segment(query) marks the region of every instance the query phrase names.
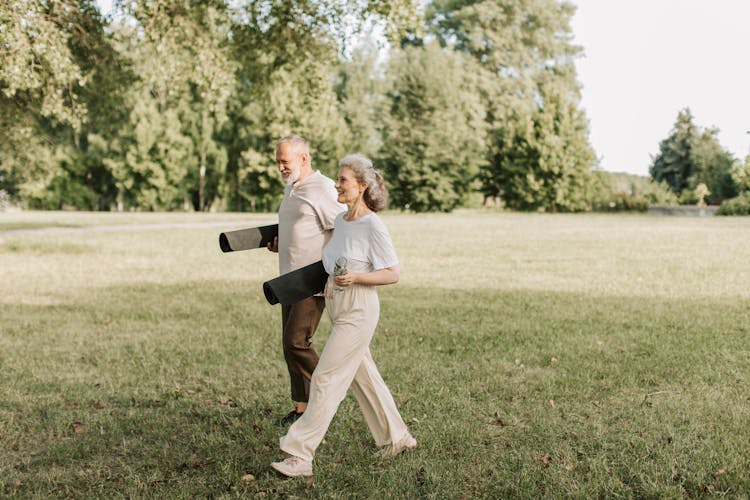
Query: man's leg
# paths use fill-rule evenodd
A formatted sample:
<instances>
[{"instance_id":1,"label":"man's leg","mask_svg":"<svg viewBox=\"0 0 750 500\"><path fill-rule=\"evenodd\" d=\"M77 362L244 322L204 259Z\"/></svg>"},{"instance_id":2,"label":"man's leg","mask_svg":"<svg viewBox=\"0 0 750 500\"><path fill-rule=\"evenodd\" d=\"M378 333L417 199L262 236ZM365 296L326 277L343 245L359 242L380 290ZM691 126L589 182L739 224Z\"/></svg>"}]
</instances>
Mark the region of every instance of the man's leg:
<instances>
[{"instance_id":1,"label":"man's leg","mask_svg":"<svg viewBox=\"0 0 750 500\"><path fill-rule=\"evenodd\" d=\"M319 360L319 356L311 342L311 338L315 332L321 318L325 303L323 297L310 297L289 306L282 306L283 333L282 338L284 356L290 376L291 397L294 402L306 404L309 398L309 389L311 376Z\"/></svg>"}]
</instances>

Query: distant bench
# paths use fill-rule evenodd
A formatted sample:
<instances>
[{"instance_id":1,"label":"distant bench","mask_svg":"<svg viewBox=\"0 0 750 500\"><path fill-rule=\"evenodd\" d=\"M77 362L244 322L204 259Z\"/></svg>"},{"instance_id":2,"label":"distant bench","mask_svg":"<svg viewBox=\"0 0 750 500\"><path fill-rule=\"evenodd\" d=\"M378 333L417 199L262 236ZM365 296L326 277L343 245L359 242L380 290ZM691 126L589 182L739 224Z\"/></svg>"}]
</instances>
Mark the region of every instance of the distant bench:
<instances>
[{"instance_id":1,"label":"distant bench","mask_svg":"<svg viewBox=\"0 0 750 500\"><path fill-rule=\"evenodd\" d=\"M650 206L647 213L657 215L681 216L700 217L707 217L714 216L718 206L704 206L706 207L684 205L686 206Z\"/></svg>"}]
</instances>

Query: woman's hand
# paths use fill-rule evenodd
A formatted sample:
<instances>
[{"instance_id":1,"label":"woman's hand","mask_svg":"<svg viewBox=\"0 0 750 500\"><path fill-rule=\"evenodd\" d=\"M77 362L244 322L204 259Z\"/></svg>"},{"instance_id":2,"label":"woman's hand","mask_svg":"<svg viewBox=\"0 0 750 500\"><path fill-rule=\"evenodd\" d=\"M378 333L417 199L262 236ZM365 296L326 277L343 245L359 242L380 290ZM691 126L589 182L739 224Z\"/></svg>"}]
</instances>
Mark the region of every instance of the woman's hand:
<instances>
[{"instance_id":1,"label":"woman's hand","mask_svg":"<svg viewBox=\"0 0 750 500\"><path fill-rule=\"evenodd\" d=\"M337 286L342 287L347 287L356 283L356 279L359 275L355 273L349 273L348 273L334 277L334 281Z\"/></svg>"},{"instance_id":2,"label":"woman's hand","mask_svg":"<svg viewBox=\"0 0 750 500\"><path fill-rule=\"evenodd\" d=\"M334 277L335 284L340 287L344 287L356 284L367 285L372 286L385 285L399 282L400 270L399 266L392 266L368 273L349 273L339 276Z\"/></svg>"}]
</instances>

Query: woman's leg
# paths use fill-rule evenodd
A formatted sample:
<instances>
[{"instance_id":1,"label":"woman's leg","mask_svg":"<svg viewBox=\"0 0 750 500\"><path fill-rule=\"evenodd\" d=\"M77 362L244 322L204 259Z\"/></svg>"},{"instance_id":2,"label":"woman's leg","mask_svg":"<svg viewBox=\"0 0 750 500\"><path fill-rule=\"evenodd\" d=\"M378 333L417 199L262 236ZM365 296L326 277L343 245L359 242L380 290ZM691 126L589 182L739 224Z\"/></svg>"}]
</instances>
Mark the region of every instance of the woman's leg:
<instances>
[{"instance_id":1,"label":"woman's leg","mask_svg":"<svg viewBox=\"0 0 750 500\"><path fill-rule=\"evenodd\" d=\"M340 403L344 398L368 350L369 343L375 330L379 309L376 292L368 287L361 287L356 285L338 293L332 300L326 302L332 321L332 330L311 380L309 401L306 411L290 428L286 436L281 438L280 446L283 451L311 462L316 449L323 438Z\"/></svg>"},{"instance_id":2,"label":"woman's leg","mask_svg":"<svg viewBox=\"0 0 750 500\"><path fill-rule=\"evenodd\" d=\"M355 396L358 401L370 430L377 446L381 447L387 445L396 443L408 434L408 429L399 413L395 402L390 392L382 378L373 360L368 347L358 369L351 386Z\"/></svg>"}]
</instances>

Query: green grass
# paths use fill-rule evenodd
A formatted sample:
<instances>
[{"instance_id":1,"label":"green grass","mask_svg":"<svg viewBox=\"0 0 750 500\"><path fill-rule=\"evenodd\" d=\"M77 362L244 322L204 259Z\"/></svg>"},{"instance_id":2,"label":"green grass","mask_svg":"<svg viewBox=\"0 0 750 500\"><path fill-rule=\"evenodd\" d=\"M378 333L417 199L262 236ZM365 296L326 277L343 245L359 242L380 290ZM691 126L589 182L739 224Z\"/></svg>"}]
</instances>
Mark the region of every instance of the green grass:
<instances>
[{"instance_id":1,"label":"green grass","mask_svg":"<svg viewBox=\"0 0 750 500\"><path fill-rule=\"evenodd\" d=\"M345 399L315 459L315 481L280 479L267 465L281 456L274 419L289 409L287 376L280 347L280 310L264 301L260 284L276 274L275 256L263 250L221 254L217 240L218 232L275 220L271 214L88 214L0 213L0 226L163 224L120 231L79 230L0 235L0 496L38 497L367 497L498 498L521 497L748 497L750 493L750 265L750 219L591 215L540 215L468 212L445 215L385 214L403 265L401 283L380 289L383 316L372 346L374 357L419 445L415 451L389 460L374 459L375 448L353 396ZM321 348L331 328L325 318L315 340ZM187 223L223 221L227 226L178 226Z\"/></svg>"}]
</instances>

